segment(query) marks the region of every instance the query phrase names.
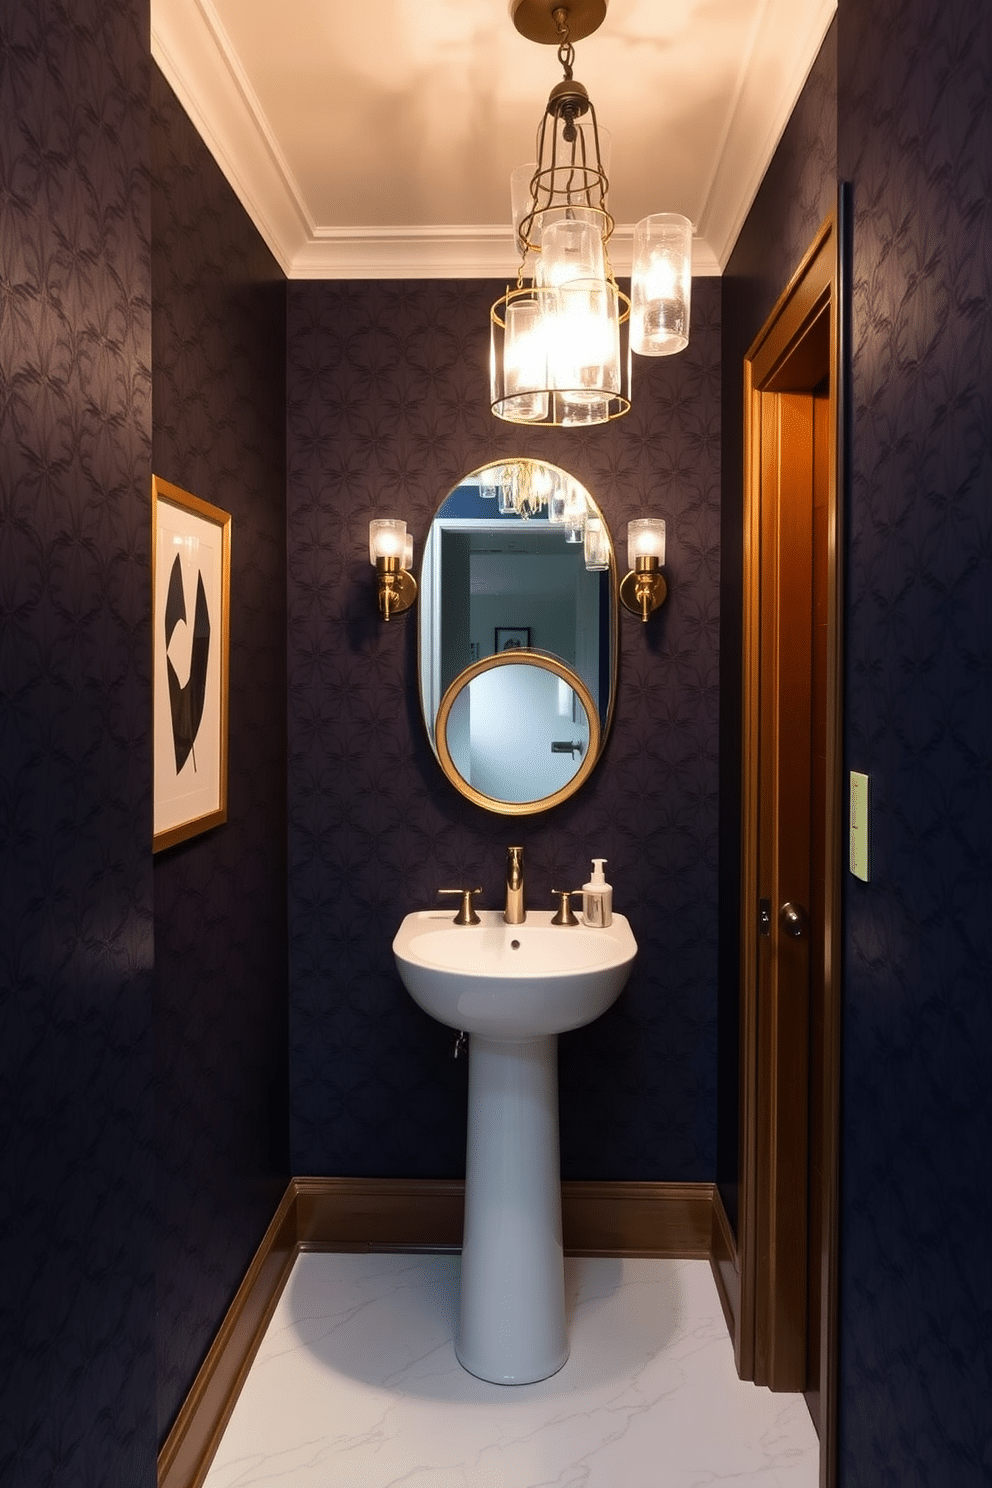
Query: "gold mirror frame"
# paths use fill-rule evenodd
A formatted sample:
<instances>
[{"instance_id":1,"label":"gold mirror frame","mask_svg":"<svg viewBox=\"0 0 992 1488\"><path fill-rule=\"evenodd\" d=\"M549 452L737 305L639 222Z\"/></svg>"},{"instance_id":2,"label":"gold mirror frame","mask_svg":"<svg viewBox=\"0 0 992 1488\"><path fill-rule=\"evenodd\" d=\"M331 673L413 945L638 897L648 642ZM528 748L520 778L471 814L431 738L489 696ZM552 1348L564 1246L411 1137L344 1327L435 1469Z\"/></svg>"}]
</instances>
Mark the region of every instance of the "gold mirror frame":
<instances>
[{"instance_id":1,"label":"gold mirror frame","mask_svg":"<svg viewBox=\"0 0 992 1488\"><path fill-rule=\"evenodd\" d=\"M445 776L460 793L475 804L495 813L513 816L534 814L552 808L567 799L579 789L594 769L599 757L601 734L598 712L590 691L580 677L557 658L540 652L521 649L510 653L501 653L472 664L456 677L443 695L436 718L435 733L438 759ZM589 741L581 765L566 785L549 796L529 801L509 802L486 795L471 785L457 769L447 743L447 722L453 706L463 690L476 678L488 672L507 665L531 666L548 672L566 682L575 692L586 711L589 729Z\"/></svg>"}]
</instances>

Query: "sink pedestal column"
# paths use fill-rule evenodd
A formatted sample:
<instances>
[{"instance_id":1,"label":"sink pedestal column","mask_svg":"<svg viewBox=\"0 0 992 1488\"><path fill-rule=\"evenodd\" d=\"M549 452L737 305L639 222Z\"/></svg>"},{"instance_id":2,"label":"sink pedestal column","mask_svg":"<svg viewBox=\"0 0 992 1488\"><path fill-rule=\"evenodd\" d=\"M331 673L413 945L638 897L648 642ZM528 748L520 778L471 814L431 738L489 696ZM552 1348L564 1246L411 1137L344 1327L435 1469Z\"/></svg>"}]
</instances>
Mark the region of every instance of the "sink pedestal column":
<instances>
[{"instance_id":1,"label":"sink pedestal column","mask_svg":"<svg viewBox=\"0 0 992 1488\"><path fill-rule=\"evenodd\" d=\"M459 1328L455 1351L460 1362L471 1374L498 1384L523 1384L543 1379L561 1368L568 1356L564 1301L557 1081L557 1035L509 1042L475 1034L470 1036L467 1162Z\"/></svg>"}]
</instances>

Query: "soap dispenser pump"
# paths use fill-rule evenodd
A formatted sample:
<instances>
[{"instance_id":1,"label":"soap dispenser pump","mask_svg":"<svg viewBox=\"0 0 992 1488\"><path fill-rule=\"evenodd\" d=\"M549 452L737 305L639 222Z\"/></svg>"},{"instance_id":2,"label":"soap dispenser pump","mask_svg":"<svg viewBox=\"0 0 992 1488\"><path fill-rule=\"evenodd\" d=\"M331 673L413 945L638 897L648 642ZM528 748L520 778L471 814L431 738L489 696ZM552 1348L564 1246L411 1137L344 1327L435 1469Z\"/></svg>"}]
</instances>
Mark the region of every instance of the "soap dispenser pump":
<instances>
[{"instance_id":1,"label":"soap dispenser pump","mask_svg":"<svg viewBox=\"0 0 992 1488\"><path fill-rule=\"evenodd\" d=\"M586 925L593 927L608 927L612 920L612 887L606 881L603 869L606 859L593 859L590 880L582 887L583 901L583 919Z\"/></svg>"}]
</instances>

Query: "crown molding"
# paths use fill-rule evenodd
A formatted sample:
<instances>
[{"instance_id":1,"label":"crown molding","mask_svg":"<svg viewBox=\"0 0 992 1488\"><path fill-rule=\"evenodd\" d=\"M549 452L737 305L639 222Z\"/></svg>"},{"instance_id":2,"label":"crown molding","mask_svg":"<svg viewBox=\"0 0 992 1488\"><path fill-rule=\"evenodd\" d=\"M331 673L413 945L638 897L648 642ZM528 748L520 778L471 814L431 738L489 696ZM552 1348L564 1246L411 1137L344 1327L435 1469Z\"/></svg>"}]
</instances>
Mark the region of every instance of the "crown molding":
<instances>
[{"instance_id":1,"label":"crown molding","mask_svg":"<svg viewBox=\"0 0 992 1488\"><path fill-rule=\"evenodd\" d=\"M510 226L351 227L336 229L315 224L211 0L151 0L151 54L284 273L291 279L343 279L516 278L518 260ZM766 0L751 38L748 60L732 105L711 180L706 187L693 246L693 275L721 275L836 8L837 0L813 0L805 8L790 0ZM611 240L611 260L618 276L629 275L632 227L618 226Z\"/></svg>"},{"instance_id":2,"label":"crown molding","mask_svg":"<svg viewBox=\"0 0 992 1488\"><path fill-rule=\"evenodd\" d=\"M740 84L732 106L696 230L711 247L721 274L725 267L837 9L837 0L819 0L805 10L792 0L767 0L751 39L750 54L741 73Z\"/></svg>"},{"instance_id":3,"label":"crown molding","mask_svg":"<svg viewBox=\"0 0 992 1488\"><path fill-rule=\"evenodd\" d=\"M297 253L287 273L290 279L394 280L411 279L469 279L516 280L520 257L510 226L439 226L426 228L370 228L319 229ZM631 269L633 225L618 225L610 241L610 259L616 275L627 276ZM693 277L720 275L721 266L708 244L698 239L693 242Z\"/></svg>"},{"instance_id":4,"label":"crown molding","mask_svg":"<svg viewBox=\"0 0 992 1488\"><path fill-rule=\"evenodd\" d=\"M295 259L313 237L314 231L291 173L265 121L261 109L210 0L153 0L151 11L151 54L203 141L284 272L289 274Z\"/></svg>"}]
</instances>

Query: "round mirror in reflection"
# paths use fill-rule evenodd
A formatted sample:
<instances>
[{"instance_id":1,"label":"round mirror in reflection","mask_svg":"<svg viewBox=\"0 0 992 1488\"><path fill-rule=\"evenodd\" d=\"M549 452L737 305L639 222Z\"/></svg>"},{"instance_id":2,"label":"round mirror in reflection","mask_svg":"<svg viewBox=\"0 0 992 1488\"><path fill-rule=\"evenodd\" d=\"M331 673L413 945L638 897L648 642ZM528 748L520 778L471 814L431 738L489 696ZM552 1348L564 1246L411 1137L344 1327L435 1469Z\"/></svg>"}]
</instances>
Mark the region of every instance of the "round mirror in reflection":
<instances>
[{"instance_id":1,"label":"round mirror in reflection","mask_svg":"<svg viewBox=\"0 0 992 1488\"><path fill-rule=\"evenodd\" d=\"M527 706L543 708L546 716L534 735L541 761L530 758L531 745L507 750L507 732L516 721L474 702L483 689L475 686L458 706L474 716L476 758L504 756L498 775L488 768L471 782L477 803L497 812L545 809L530 802L559 799L560 783L546 790L537 783L548 778L556 781L571 760L574 790L591 770L610 725L615 699L617 642L617 577L614 550L605 518L583 485L567 472L543 460L511 459L483 467L467 475L440 505L427 537L422 564L419 612L419 681L425 729L444 768L437 723L442 701L455 681L492 658L535 652L555 660L581 683L595 727L580 770L577 752L557 754L556 773L545 770L548 740L564 745L565 733L557 731L559 698L553 686L539 698L533 669L525 679L535 692ZM486 745L481 734L483 718L489 718L494 733ZM496 695L507 682L495 681Z\"/></svg>"},{"instance_id":2,"label":"round mirror in reflection","mask_svg":"<svg viewBox=\"0 0 992 1488\"><path fill-rule=\"evenodd\" d=\"M534 651L516 650L489 657L467 668L448 688L439 707L436 724L437 752L443 770L454 786L471 801L502 814L523 815L548 809L571 795L584 781L599 758L600 730L595 702L580 678L557 659Z\"/></svg>"}]
</instances>

